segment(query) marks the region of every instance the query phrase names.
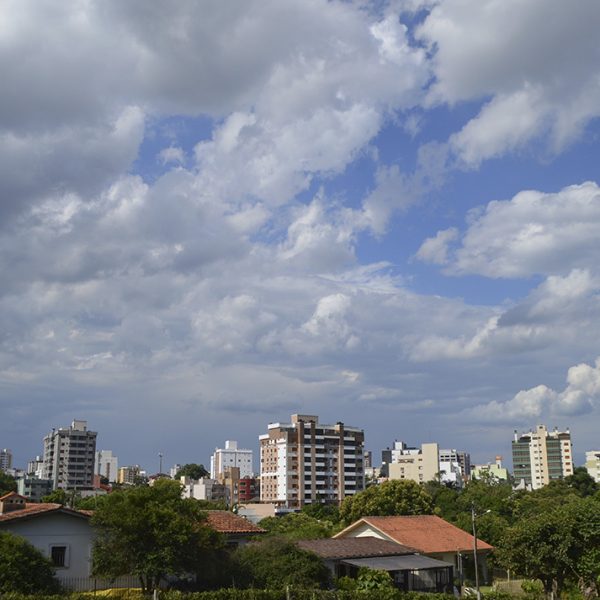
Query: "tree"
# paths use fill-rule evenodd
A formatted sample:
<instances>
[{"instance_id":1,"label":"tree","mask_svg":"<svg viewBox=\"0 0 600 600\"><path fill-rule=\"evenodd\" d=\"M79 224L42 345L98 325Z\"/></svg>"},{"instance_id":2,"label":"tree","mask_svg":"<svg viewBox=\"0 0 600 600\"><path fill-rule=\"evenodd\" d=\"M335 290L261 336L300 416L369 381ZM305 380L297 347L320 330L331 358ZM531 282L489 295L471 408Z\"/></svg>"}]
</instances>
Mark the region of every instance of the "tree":
<instances>
[{"instance_id":1,"label":"tree","mask_svg":"<svg viewBox=\"0 0 600 600\"><path fill-rule=\"evenodd\" d=\"M167 576L180 576L196 573L214 550L221 545L221 537L205 524L205 515L194 499L181 499L181 485L169 479L160 479L151 487L135 487L108 495L93 516L92 524L98 530L93 555L93 572L98 575L112 577L129 574L138 576L144 592L155 588L161 579Z\"/></svg>"},{"instance_id":2,"label":"tree","mask_svg":"<svg viewBox=\"0 0 600 600\"><path fill-rule=\"evenodd\" d=\"M573 474L565 478L565 483L572 489L582 497L593 496L599 489L598 485L590 475L585 467L575 467Z\"/></svg>"},{"instance_id":3,"label":"tree","mask_svg":"<svg viewBox=\"0 0 600 600\"><path fill-rule=\"evenodd\" d=\"M327 587L330 583L330 571L316 554L301 549L291 541L278 538L271 538L260 542L244 546L236 551L236 559L239 566L238 582L247 587L254 587L264 589L281 589L288 585L292 585L303 588Z\"/></svg>"},{"instance_id":4,"label":"tree","mask_svg":"<svg viewBox=\"0 0 600 600\"><path fill-rule=\"evenodd\" d=\"M322 521L301 512L302 513L291 513L281 517L268 517L261 520L259 526L267 530L268 535L282 537L290 540L313 539L331 537L337 530L331 522L324 520Z\"/></svg>"},{"instance_id":5,"label":"tree","mask_svg":"<svg viewBox=\"0 0 600 600\"><path fill-rule=\"evenodd\" d=\"M51 562L31 544L21 537L5 532L0 532L0 593L41 594L49 594L58 593L60 587L58 582L55 578Z\"/></svg>"},{"instance_id":6,"label":"tree","mask_svg":"<svg viewBox=\"0 0 600 600\"><path fill-rule=\"evenodd\" d=\"M432 514L434 509L432 498L422 486L412 480L392 480L377 486L373 486L353 496L347 496L341 504L340 513L341 520L345 523L349 524L365 516L417 515Z\"/></svg>"},{"instance_id":7,"label":"tree","mask_svg":"<svg viewBox=\"0 0 600 600\"><path fill-rule=\"evenodd\" d=\"M4 495L4 494L17 491L17 483L15 479L7 473L0 469L0 496Z\"/></svg>"},{"instance_id":8,"label":"tree","mask_svg":"<svg viewBox=\"0 0 600 600\"><path fill-rule=\"evenodd\" d=\"M554 505L543 511L532 512L508 529L497 548L498 557L503 565L518 574L540 580L543 584L546 595L559 595L566 581L572 581L583 589L591 589L593 593L597 593L597 577L600 570L600 504L593 498L571 498L566 502Z\"/></svg>"},{"instance_id":9,"label":"tree","mask_svg":"<svg viewBox=\"0 0 600 600\"><path fill-rule=\"evenodd\" d=\"M48 494L42 497L42 502L47 503L55 503L63 505L67 504L69 499L66 491L61 488L57 488Z\"/></svg>"},{"instance_id":10,"label":"tree","mask_svg":"<svg viewBox=\"0 0 600 600\"><path fill-rule=\"evenodd\" d=\"M178 470L174 478L178 480L183 476L187 477L191 479L196 480L209 476L209 473L202 464L189 463L191 464L186 464Z\"/></svg>"}]
</instances>

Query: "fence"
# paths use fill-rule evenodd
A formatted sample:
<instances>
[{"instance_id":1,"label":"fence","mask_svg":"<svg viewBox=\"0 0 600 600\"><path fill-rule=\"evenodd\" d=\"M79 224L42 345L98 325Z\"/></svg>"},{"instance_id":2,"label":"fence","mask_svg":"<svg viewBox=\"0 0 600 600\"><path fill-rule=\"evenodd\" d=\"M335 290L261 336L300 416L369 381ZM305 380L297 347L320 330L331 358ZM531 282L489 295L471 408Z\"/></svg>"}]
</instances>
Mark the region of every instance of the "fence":
<instances>
[{"instance_id":1,"label":"fence","mask_svg":"<svg viewBox=\"0 0 600 600\"><path fill-rule=\"evenodd\" d=\"M99 591L109 589L132 588L140 588L140 580L135 576L123 576L115 579L106 578L84 577L75 577L60 579L61 584L65 590L72 592L78 592Z\"/></svg>"}]
</instances>

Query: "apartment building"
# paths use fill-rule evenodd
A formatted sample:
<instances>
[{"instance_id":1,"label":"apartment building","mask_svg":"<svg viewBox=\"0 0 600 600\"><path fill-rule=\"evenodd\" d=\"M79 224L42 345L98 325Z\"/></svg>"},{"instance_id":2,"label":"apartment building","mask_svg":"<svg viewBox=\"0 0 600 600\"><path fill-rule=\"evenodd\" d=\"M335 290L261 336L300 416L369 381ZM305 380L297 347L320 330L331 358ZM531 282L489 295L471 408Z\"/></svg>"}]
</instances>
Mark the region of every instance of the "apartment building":
<instances>
[{"instance_id":1,"label":"apartment building","mask_svg":"<svg viewBox=\"0 0 600 600\"><path fill-rule=\"evenodd\" d=\"M513 469L514 478L516 483L524 482L525 486L536 490L551 482L573 474L573 466L571 436L568 428L563 433L556 428L549 433L544 425L538 425L536 429L519 435L515 429L512 445Z\"/></svg>"},{"instance_id":2,"label":"apartment building","mask_svg":"<svg viewBox=\"0 0 600 600\"><path fill-rule=\"evenodd\" d=\"M382 451L382 459L388 459L382 467L382 474L384 474L392 480L411 480L422 483L437 479L440 475L439 448L437 443L423 443L420 448L408 447L404 442L396 440L392 448Z\"/></svg>"},{"instance_id":3,"label":"apartment building","mask_svg":"<svg viewBox=\"0 0 600 600\"><path fill-rule=\"evenodd\" d=\"M118 473L118 457L114 455L112 451L108 450L101 450L96 452L95 473L101 477L105 477L109 482L113 483L117 481Z\"/></svg>"},{"instance_id":4,"label":"apartment building","mask_svg":"<svg viewBox=\"0 0 600 600\"><path fill-rule=\"evenodd\" d=\"M51 433L44 437L43 468L43 479L50 479L53 483L53 489L61 488L66 489L93 489L94 472L97 432L87 430L87 421L81 420L74 420L68 428L53 429Z\"/></svg>"},{"instance_id":5,"label":"apartment building","mask_svg":"<svg viewBox=\"0 0 600 600\"><path fill-rule=\"evenodd\" d=\"M347 496L364 490L364 430L346 426L341 422L331 425L319 423L318 416L293 414L290 423L271 423L268 427L268 433L259 436L260 450L260 502L269 502L294 508L313 503L339 503Z\"/></svg>"},{"instance_id":6,"label":"apartment building","mask_svg":"<svg viewBox=\"0 0 600 600\"><path fill-rule=\"evenodd\" d=\"M474 465L471 470L471 475L473 479L480 479L489 478L498 481L508 481L509 477L508 470L502 466L502 456L495 456L495 462L486 464Z\"/></svg>"},{"instance_id":7,"label":"apartment building","mask_svg":"<svg viewBox=\"0 0 600 600\"><path fill-rule=\"evenodd\" d=\"M139 465L131 465L118 468L117 483L122 484L129 485L133 485L137 483L144 473Z\"/></svg>"},{"instance_id":8,"label":"apartment building","mask_svg":"<svg viewBox=\"0 0 600 600\"><path fill-rule=\"evenodd\" d=\"M600 450L594 451L586 451L586 461L585 466L589 474L594 480L595 482L600 483Z\"/></svg>"},{"instance_id":9,"label":"apartment building","mask_svg":"<svg viewBox=\"0 0 600 600\"><path fill-rule=\"evenodd\" d=\"M7 471L12 468L12 453L10 449L5 448L0 450L0 471Z\"/></svg>"},{"instance_id":10,"label":"apartment building","mask_svg":"<svg viewBox=\"0 0 600 600\"><path fill-rule=\"evenodd\" d=\"M210 465L210 473L212 479L216 479L225 474L232 467L237 467L240 471L239 475L241 478L252 477L254 473L253 468L253 454L252 450L238 448L237 441L229 440L225 442L225 448L221 449L217 448L211 458Z\"/></svg>"}]
</instances>

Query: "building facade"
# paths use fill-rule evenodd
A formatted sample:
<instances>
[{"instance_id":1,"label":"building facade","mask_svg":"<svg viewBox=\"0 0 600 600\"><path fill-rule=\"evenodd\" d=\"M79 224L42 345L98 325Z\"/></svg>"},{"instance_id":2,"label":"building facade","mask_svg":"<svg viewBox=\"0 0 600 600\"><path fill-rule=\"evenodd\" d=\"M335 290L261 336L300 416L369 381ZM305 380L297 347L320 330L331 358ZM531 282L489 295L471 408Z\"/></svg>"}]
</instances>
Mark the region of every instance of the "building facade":
<instances>
[{"instance_id":1,"label":"building facade","mask_svg":"<svg viewBox=\"0 0 600 600\"><path fill-rule=\"evenodd\" d=\"M118 458L109 450L101 450L96 452L95 474L99 475L101 477L105 477L109 482L113 483L117 481L118 473Z\"/></svg>"},{"instance_id":2,"label":"building facade","mask_svg":"<svg viewBox=\"0 0 600 600\"><path fill-rule=\"evenodd\" d=\"M0 471L7 471L12 468L12 453L10 449L5 448L0 450Z\"/></svg>"},{"instance_id":3,"label":"building facade","mask_svg":"<svg viewBox=\"0 0 600 600\"><path fill-rule=\"evenodd\" d=\"M320 424L317 416L296 414L291 416L291 423L275 423L269 424L267 433L260 436L260 502L271 502L291 508L298 508L311 503L339 503L347 496L352 495L364 489L364 430L353 427L348 427L339 422L334 425Z\"/></svg>"},{"instance_id":4,"label":"building facade","mask_svg":"<svg viewBox=\"0 0 600 600\"><path fill-rule=\"evenodd\" d=\"M118 469L117 482L120 484L133 485L138 482L142 475L142 471L140 465L133 465L129 466L125 466Z\"/></svg>"},{"instance_id":5,"label":"building facade","mask_svg":"<svg viewBox=\"0 0 600 600\"><path fill-rule=\"evenodd\" d=\"M517 484L521 482L532 489L538 489L554 480L558 480L573 474L573 466L571 436L569 429L562 432L555 428L549 433L544 425L538 425L536 429L519 435L515 430L512 446L513 468L514 479Z\"/></svg>"},{"instance_id":6,"label":"building facade","mask_svg":"<svg viewBox=\"0 0 600 600\"><path fill-rule=\"evenodd\" d=\"M411 480L422 483L438 479L440 475L439 448L437 443L423 443L420 448L414 448L408 447L403 441L395 441L392 449L384 450L381 456L389 458L390 462L385 465L385 471L382 464L382 473L387 473L387 477L392 480Z\"/></svg>"},{"instance_id":7,"label":"building facade","mask_svg":"<svg viewBox=\"0 0 600 600\"><path fill-rule=\"evenodd\" d=\"M87 429L87 422L82 420L74 420L70 427L55 429L44 438L43 469L43 478L53 480L53 489L93 489L95 458L97 433Z\"/></svg>"},{"instance_id":8,"label":"building facade","mask_svg":"<svg viewBox=\"0 0 600 600\"><path fill-rule=\"evenodd\" d=\"M228 470L233 467L239 468L240 478L252 477L254 473L253 468L253 454L252 450L238 448L237 441L229 440L225 442L225 449L216 448L214 453L211 458L210 467L211 478L216 479L226 474Z\"/></svg>"},{"instance_id":9,"label":"building facade","mask_svg":"<svg viewBox=\"0 0 600 600\"><path fill-rule=\"evenodd\" d=\"M600 483L600 449L595 451L586 451L586 461L585 466L587 470L589 475L593 478L596 483Z\"/></svg>"},{"instance_id":10,"label":"building facade","mask_svg":"<svg viewBox=\"0 0 600 600\"><path fill-rule=\"evenodd\" d=\"M474 479L480 479L489 478L496 481L508 481L509 477L508 470L502 466L502 456L495 456L495 463L490 463L478 465L473 465L471 472L471 477Z\"/></svg>"}]
</instances>

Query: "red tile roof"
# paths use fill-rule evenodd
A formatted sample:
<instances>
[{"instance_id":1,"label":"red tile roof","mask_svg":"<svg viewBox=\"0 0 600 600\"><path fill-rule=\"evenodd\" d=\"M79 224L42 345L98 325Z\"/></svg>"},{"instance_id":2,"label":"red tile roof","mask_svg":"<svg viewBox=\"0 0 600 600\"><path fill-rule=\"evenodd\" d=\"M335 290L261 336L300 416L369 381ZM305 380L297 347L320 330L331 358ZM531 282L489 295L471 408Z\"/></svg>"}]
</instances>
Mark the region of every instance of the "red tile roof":
<instances>
[{"instance_id":1,"label":"red tile roof","mask_svg":"<svg viewBox=\"0 0 600 600\"><path fill-rule=\"evenodd\" d=\"M437 516L431 515L422 515L418 516L410 516L364 517L333 537L338 538L351 536L353 530L361 524L366 524L377 530L394 541L417 549L419 553L430 554L472 550L474 539L472 535ZM478 538L478 549L483 551L494 549L491 545Z\"/></svg>"},{"instance_id":2,"label":"red tile roof","mask_svg":"<svg viewBox=\"0 0 600 600\"><path fill-rule=\"evenodd\" d=\"M211 510L207 512L207 521L209 526L220 533L229 534L243 533L254 534L264 533L266 531L246 519L233 513L228 511Z\"/></svg>"},{"instance_id":3,"label":"red tile roof","mask_svg":"<svg viewBox=\"0 0 600 600\"><path fill-rule=\"evenodd\" d=\"M0 501L3 501L11 497L22 498L20 499L27 500L27 498L13 491L14 492L9 492L0 497Z\"/></svg>"},{"instance_id":4,"label":"red tile roof","mask_svg":"<svg viewBox=\"0 0 600 600\"><path fill-rule=\"evenodd\" d=\"M416 553L416 550L397 543L373 537L361 537L357 538L343 538L335 539L331 538L312 540L301 540L296 543L301 548L313 552L325 559L365 558L370 557L393 556L412 554Z\"/></svg>"},{"instance_id":5,"label":"red tile roof","mask_svg":"<svg viewBox=\"0 0 600 600\"><path fill-rule=\"evenodd\" d=\"M32 518L40 515L58 511L68 514L86 518L90 516L83 511L79 511L68 508L56 503L28 503L24 509L12 511L4 514L0 514L0 524L8 521L12 521L22 519Z\"/></svg>"}]
</instances>

